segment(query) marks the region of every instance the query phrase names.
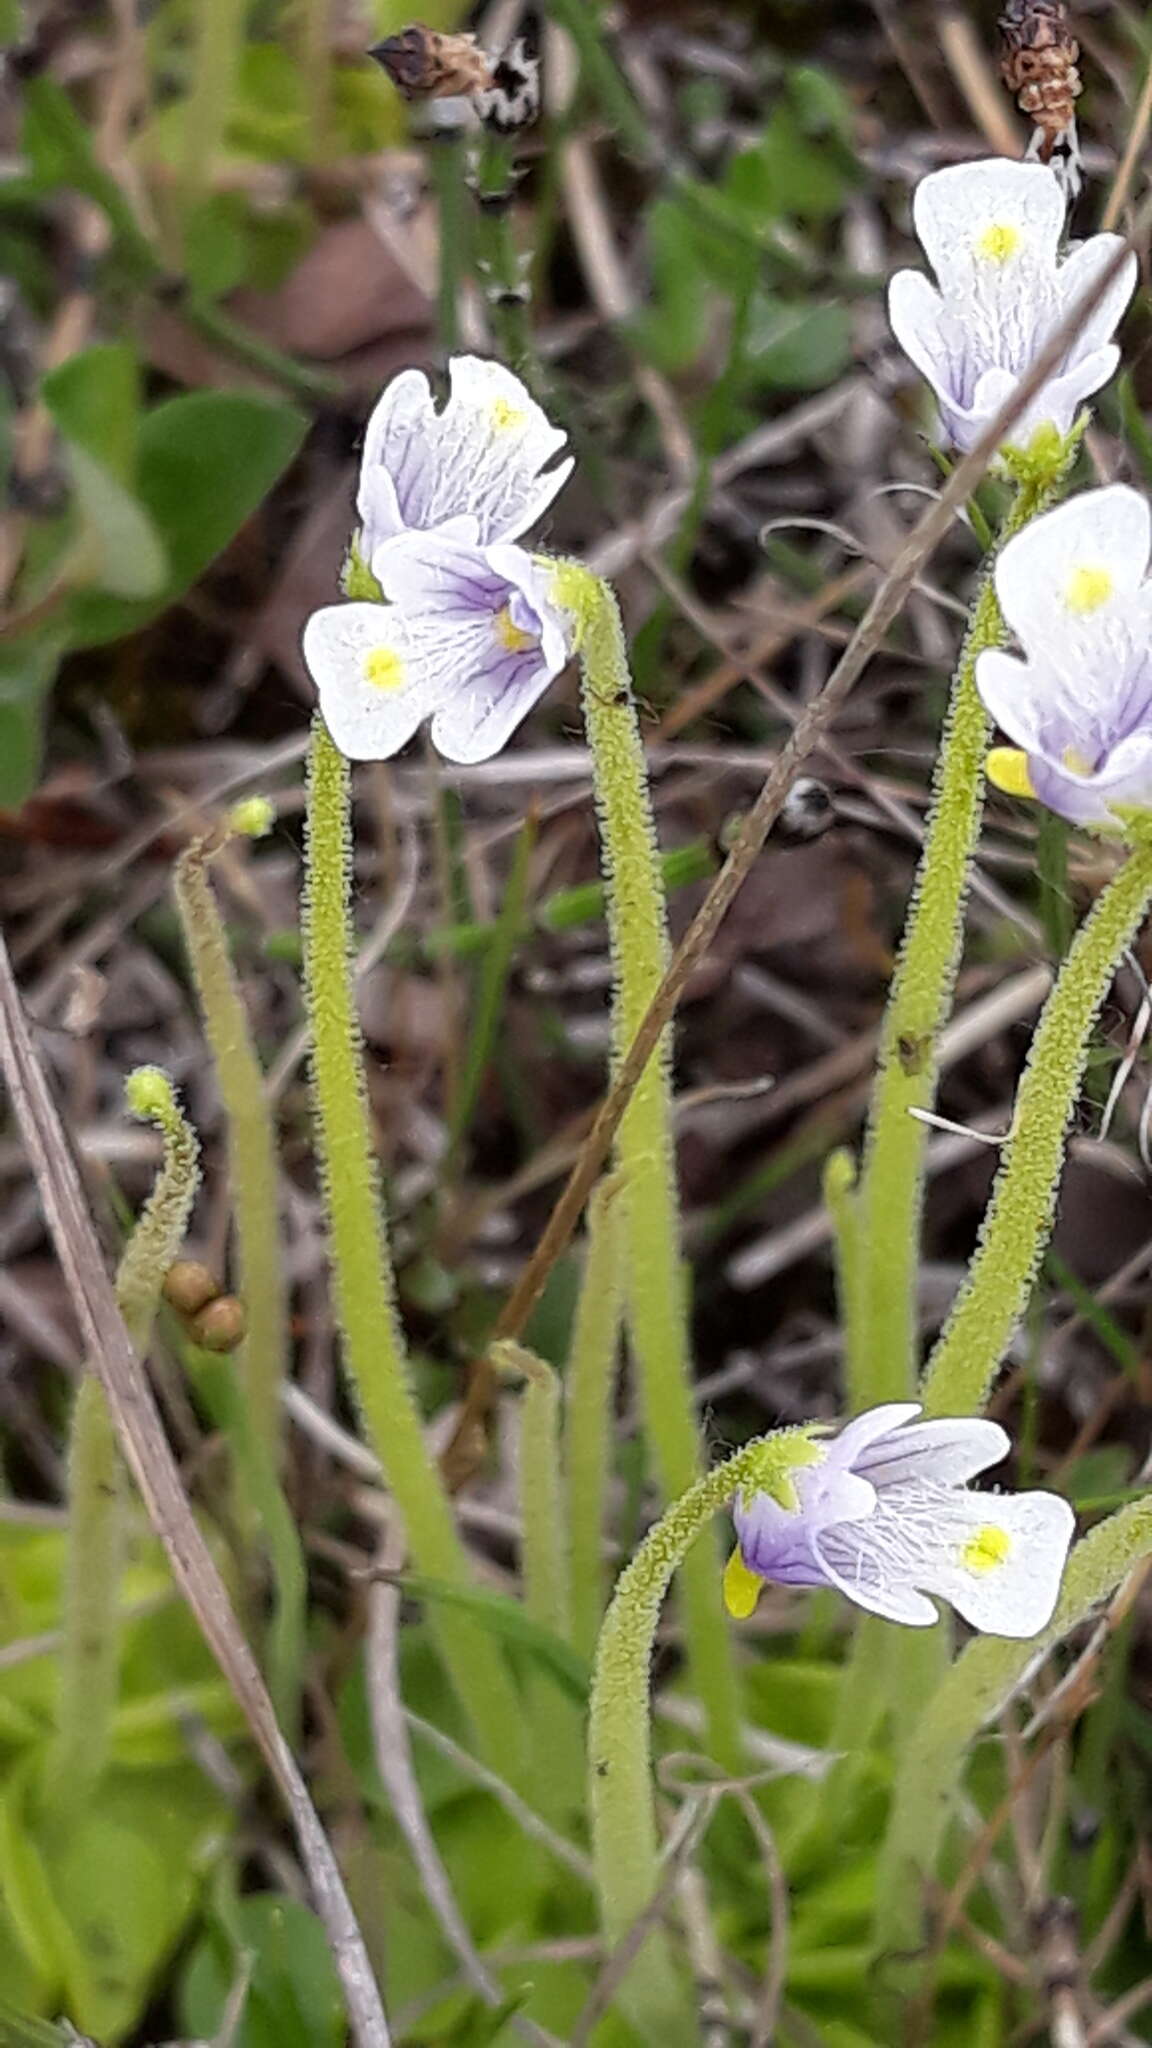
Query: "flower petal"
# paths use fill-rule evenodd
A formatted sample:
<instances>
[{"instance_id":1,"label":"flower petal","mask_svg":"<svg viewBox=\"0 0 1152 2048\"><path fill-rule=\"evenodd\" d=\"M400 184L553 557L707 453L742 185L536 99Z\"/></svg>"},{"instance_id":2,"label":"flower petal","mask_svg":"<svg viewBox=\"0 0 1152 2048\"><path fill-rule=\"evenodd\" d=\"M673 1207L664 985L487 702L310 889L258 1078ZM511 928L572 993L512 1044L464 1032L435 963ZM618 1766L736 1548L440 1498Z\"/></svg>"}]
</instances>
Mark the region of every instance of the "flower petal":
<instances>
[{"instance_id":1,"label":"flower petal","mask_svg":"<svg viewBox=\"0 0 1152 2048\"><path fill-rule=\"evenodd\" d=\"M1082 633L1085 626L1115 612L1118 603L1138 590L1148 567L1152 521L1146 499L1126 485L1114 485L1082 493L1033 521L1007 543L995 564L995 587L1005 618L1030 654L1051 650L1057 663L1067 658L1069 632Z\"/></svg>"},{"instance_id":2,"label":"flower petal","mask_svg":"<svg viewBox=\"0 0 1152 2048\"><path fill-rule=\"evenodd\" d=\"M1050 696L1063 702L1060 686L1043 664L1033 664L999 650L985 650L976 658L975 678L978 692L993 721L1016 745L1030 751L1041 747L1041 728Z\"/></svg>"},{"instance_id":3,"label":"flower petal","mask_svg":"<svg viewBox=\"0 0 1152 2048\"><path fill-rule=\"evenodd\" d=\"M1046 166L1003 159L992 159L945 167L921 179L913 200L914 229L945 293L952 288L967 289L971 279L994 263L1021 276L1053 268L1067 206L1055 174ZM999 242L988 242L997 229L1002 231Z\"/></svg>"},{"instance_id":4,"label":"flower petal","mask_svg":"<svg viewBox=\"0 0 1152 2048\"><path fill-rule=\"evenodd\" d=\"M939 394L952 395L955 380L951 374L952 352L943 303L939 293L922 272L906 269L893 275L888 288L888 317L895 339L913 364Z\"/></svg>"},{"instance_id":5,"label":"flower petal","mask_svg":"<svg viewBox=\"0 0 1152 2048\"><path fill-rule=\"evenodd\" d=\"M854 1458L854 1470L879 1490L893 1484L911 1480L942 1485L959 1485L1002 1460L1011 1448L1007 1432L999 1425L984 1418L946 1418L909 1424L871 1444Z\"/></svg>"},{"instance_id":6,"label":"flower petal","mask_svg":"<svg viewBox=\"0 0 1152 2048\"><path fill-rule=\"evenodd\" d=\"M351 760L389 759L405 745L438 702L437 683L413 643L404 620L390 607L357 601L324 608L310 617L303 634L303 657L318 691L321 712L336 746Z\"/></svg>"},{"instance_id":7,"label":"flower petal","mask_svg":"<svg viewBox=\"0 0 1152 2048\"><path fill-rule=\"evenodd\" d=\"M851 1532L860 1525L851 1524L825 1532L817 1541L817 1555L827 1581L857 1605L888 1620L919 1627L934 1625L940 1617L932 1602L909 1581L884 1574L868 1547L854 1540Z\"/></svg>"},{"instance_id":8,"label":"flower petal","mask_svg":"<svg viewBox=\"0 0 1152 2048\"><path fill-rule=\"evenodd\" d=\"M1071 251L1058 270L1059 312L1056 325L1094 288L1122 246L1123 238L1113 233L1098 233ZM1091 313L1081 322L1069 354L1069 360L1078 360L1091 354L1110 339L1125 312L1136 286L1138 271L1135 253L1131 252Z\"/></svg>"},{"instance_id":9,"label":"flower petal","mask_svg":"<svg viewBox=\"0 0 1152 2048\"><path fill-rule=\"evenodd\" d=\"M1152 809L1152 730L1134 733L1118 743L1100 769L1089 775L1081 775L1046 754L1029 755L1029 771L1037 799L1073 824L1115 829L1117 823L1116 806Z\"/></svg>"},{"instance_id":10,"label":"flower petal","mask_svg":"<svg viewBox=\"0 0 1152 2048\"><path fill-rule=\"evenodd\" d=\"M507 655L489 648L486 661L459 670L449 693L444 696L430 726L433 744L446 759L459 764L473 764L489 760L502 750L513 733L548 688L558 670L550 664L539 646L530 653Z\"/></svg>"},{"instance_id":11,"label":"flower petal","mask_svg":"<svg viewBox=\"0 0 1152 2048\"><path fill-rule=\"evenodd\" d=\"M373 413L367 430L358 499L367 555L379 575L378 552L410 531L431 531L466 519L470 524L456 529L459 537L479 543L516 539L545 512L572 470L572 459L544 470L566 440L515 375L502 365L463 355L449 363L450 395L442 411L436 411L426 377L418 371L405 371L390 383Z\"/></svg>"},{"instance_id":12,"label":"flower petal","mask_svg":"<svg viewBox=\"0 0 1152 2048\"><path fill-rule=\"evenodd\" d=\"M922 1404L914 1402L880 1404L849 1421L827 1444L828 1462L835 1467L862 1469L861 1456L869 1446L882 1441L901 1429L922 1412Z\"/></svg>"},{"instance_id":13,"label":"flower petal","mask_svg":"<svg viewBox=\"0 0 1152 2048\"><path fill-rule=\"evenodd\" d=\"M1047 1626L1054 1610L1076 1521L1069 1503L1053 1493L1039 1491L1005 1496L962 1493L956 1497L937 1561L918 1578L919 1585L947 1600L974 1628L995 1635L1024 1639L1037 1635Z\"/></svg>"}]
</instances>

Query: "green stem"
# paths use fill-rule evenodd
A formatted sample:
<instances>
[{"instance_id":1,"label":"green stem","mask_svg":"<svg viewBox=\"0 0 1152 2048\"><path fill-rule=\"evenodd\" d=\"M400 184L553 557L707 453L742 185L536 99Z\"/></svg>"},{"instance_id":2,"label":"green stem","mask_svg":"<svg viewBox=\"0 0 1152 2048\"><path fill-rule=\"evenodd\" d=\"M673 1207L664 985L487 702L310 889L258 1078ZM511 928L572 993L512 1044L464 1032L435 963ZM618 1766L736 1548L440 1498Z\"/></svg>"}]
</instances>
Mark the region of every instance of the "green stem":
<instances>
[{"instance_id":1,"label":"green stem","mask_svg":"<svg viewBox=\"0 0 1152 2048\"><path fill-rule=\"evenodd\" d=\"M876 1942L882 1949L906 1949L919 1943L923 1883L934 1874L942 1838L957 1797L965 1758L983 1726L997 1715L1031 1664L1063 1639L1116 1590L1133 1566L1152 1551L1152 1500L1145 1498L1110 1517L1075 1546L1069 1559L1061 1598L1052 1623L1041 1637L1023 1641L986 1637L972 1643L951 1669L929 1701L902 1752L888 1831L880 1866L876 1908Z\"/></svg>"},{"instance_id":2,"label":"green stem","mask_svg":"<svg viewBox=\"0 0 1152 2048\"><path fill-rule=\"evenodd\" d=\"M822 1174L822 1196L832 1224L835 1255L838 1307L843 1342L849 1413L859 1412L869 1406L869 1388L859 1383L859 1370L864 1351L862 1280L863 1276L863 1253L860 1206L857 1197L856 1162L847 1147L839 1147L826 1157Z\"/></svg>"},{"instance_id":3,"label":"green stem","mask_svg":"<svg viewBox=\"0 0 1152 2048\"><path fill-rule=\"evenodd\" d=\"M1006 632L989 567L982 576L962 649L934 779L932 801L903 941L884 1019L859 1198L863 1245L860 1308L848 1371L855 1407L908 1399L914 1390L919 1355L916 1295L927 1127L913 1112L931 1107L937 1085L939 1036L947 1017L960 957L970 864L982 817L989 720L974 685L977 655L1002 643ZM1001 543L1033 519L1053 494L1052 484L1022 484L1002 530Z\"/></svg>"},{"instance_id":4,"label":"green stem","mask_svg":"<svg viewBox=\"0 0 1152 2048\"><path fill-rule=\"evenodd\" d=\"M312 1076L317 1149L325 1195L336 1310L349 1374L370 1443L379 1457L404 1522L411 1554L421 1575L462 1587L470 1584L467 1564L440 1475L427 1449L410 1385L384 1231L382 1199L373 1145L352 979L350 784L348 767L318 717L313 726L308 782L307 878L303 920L305 984L312 1038ZM520 1722L517 1697L495 1643L485 1629L447 1602L432 1603L428 1615L454 1687L473 1723L485 1760L506 1770Z\"/></svg>"},{"instance_id":5,"label":"green stem","mask_svg":"<svg viewBox=\"0 0 1152 2048\"><path fill-rule=\"evenodd\" d=\"M474 173L476 216L472 240L475 264L489 312L494 352L539 396L543 380L531 327L528 264L523 257L516 239L513 212L516 179L513 146L510 138L488 135L480 145Z\"/></svg>"},{"instance_id":6,"label":"green stem","mask_svg":"<svg viewBox=\"0 0 1152 2048\"><path fill-rule=\"evenodd\" d=\"M184 111L183 185L186 204L191 206L210 190L214 167L221 152L231 110L235 80L243 48L248 0L201 0L193 15L195 37L190 88Z\"/></svg>"},{"instance_id":7,"label":"green stem","mask_svg":"<svg viewBox=\"0 0 1152 2048\"><path fill-rule=\"evenodd\" d=\"M1117 965L1145 913L1152 894L1152 847L1140 846L1126 859L1079 930L1037 1025L978 1249L960 1295L926 1370L923 1397L927 1414L973 1414L981 1409L999 1364L1022 1315L1050 1233L1068 1128L1082 1085L1093 1028Z\"/></svg>"},{"instance_id":8,"label":"green stem","mask_svg":"<svg viewBox=\"0 0 1152 2048\"><path fill-rule=\"evenodd\" d=\"M610 1443L610 1414L615 1366L619 1344L623 1286L623 1250L616 1184L610 1181L599 1185L589 1202L586 1265L577 1306L566 1378L565 1456L573 1641L576 1648L591 1659L604 1613L607 1579L604 1556L605 1516Z\"/></svg>"},{"instance_id":9,"label":"green stem","mask_svg":"<svg viewBox=\"0 0 1152 2048\"><path fill-rule=\"evenodd\" d=\"M558 599L574 613L583 671L583 711L592 758L614 969L613 1054L616 1066L623 1059L661 981L669 956L668 929L645 761L618 605L609 587L576 565L564 564L554 572ZM693 1484L700 1471L699 1437L691 1390L685 1280L681 1260L672 1117L670 1032L666 1031L635 1089L616 1136L625 1247L628 1326L638 1368L646 1430L663 1499L673 1499ZM708 1743L716 1759L732 1770L740 1769L739 1698L732 1644L717 1593L716 1559L702 1546L683 1574L683 1611L689 1679L704 1706Z\"/></svg>"},{"instance_id":10,"label":"green stem","mask_svg":"<svg viewBox=\"0 0 1152 2048\"><path fill-rule=\"evenodd\" d=\"M454 130L444 129L433 133L428 145L428 153L437 202L438 230L437 330L440 347L449 356L458 349L460 332L460 289L469 223L465 200L463 143Z\"/></svg>"},{"instance_id":11,"label":"green stem","mask_svg":"<svg viewBox=\"0 0 1152 2048\"><path fill-rule=\"evenodd\" d=\"M591 1697L589 1735L589 1792L594 1862L606 1940L617 1945L644 1911L658 1888L660 1869L651 1754L650 1665L660 1610L674 1572L702 1553L697 1541L711 1518L738 1490L765 1491L791 1508L796 1504L789 1474L814 1456L810 1438L805 1430L787 1430L748 1445L701 1478L664 1513L620 1577L600 1635ZM642 1945L628 1978L628 2017L668 2040L686 2044L692 2039L665 1943L654 1929Z\"/></svg>"},{"instance_id":12,"label":"green stem","mask_svg":"<svg viewBox=\"0 0 1152 2048\"><path fill-rule=\"evenodd\" d=\"M124 1557L125 1477L105 1394L94 1376L86 1373L76 1398L69 1449L69 1520L56 1730L48 1792L66 1820L91 1795L107 1764L119 1688L119 1597ZM147 1346L165 1273L179 1252L199 1182L197 1137L181 1114L168 1078L157 1069L145 1068L130 1077L127 1092L130 1109L158 1125L165 1143L162 1163L154 1188L123 1253L116 1279L117 1299L135 1348L142 1353Z\"/></svg>"},{"instance_id":13,"label":"green stem","mask_svg":"<svg viewBox=\"0 0 1152 2048\"><path fill-rule=\"evenodd\" d=\"M281 1391L287 1371L288 1306L279 1220L279 1178L276 1134L245 1005L231 962L225 928L208 875L208 861L220 843L198 838L183 852L175 867L174 892L226 1119L229 1175L237 1243L239 1291L245 1304L246 1334L240 1357L249 1414L273 1473L280 1468L282 1436Z\"/></svg>"},{"instance_id":14,"label":"green stem","mask_svg":"<svg viewBox=\"0 0 1152 2048\"><path fill-rule=\"evenodd\" d=\"M491 1347L490 1358L499 1371L520 1374L525 1382L521 1403L519 1466L524 1592L525 1606L531 1618L565 1640L569 1635L569 1586L563 1534L559 1456L560 1383L551 1365L514 1340L500 1340Z\"/></svg>"}]
</instances>

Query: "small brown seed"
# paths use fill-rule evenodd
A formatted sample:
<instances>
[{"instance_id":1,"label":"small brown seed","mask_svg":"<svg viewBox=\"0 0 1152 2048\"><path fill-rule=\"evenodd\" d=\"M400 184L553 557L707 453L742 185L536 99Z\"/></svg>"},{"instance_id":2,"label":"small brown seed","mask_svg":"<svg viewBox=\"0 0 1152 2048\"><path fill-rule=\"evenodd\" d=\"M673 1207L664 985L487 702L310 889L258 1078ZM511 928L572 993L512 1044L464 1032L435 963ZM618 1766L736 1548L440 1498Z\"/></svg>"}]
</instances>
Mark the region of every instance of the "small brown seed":
<instances>
[{"instance_id":1,"label":"small brown seed","mask_svg":"<svg viewBox=\"0 0 1152 2048\"><path fill-rule=\"evenodd\" d=\"M195 1342L204 1349L217 1353L227 1353L236 1349L243 1340L246 1332L246 1314L243 1303L234 1295L221 1295L194 1317L189 1326L189 1332Z\"/></svg>"},{"instance_id":2,"label":"small brown seed","mask_svg":"<svg viewBox=\"0 0 1152 2048\"><path fill-rule=\"evenodd\" d=\"M208 1268L198 1261L183 1259L176 1261L168 1270L163 1283L162 1291L164 1298L172 1308L185 1317L195 1316L220 1294L220 1284Z\"/></svg>"}]
</instances>

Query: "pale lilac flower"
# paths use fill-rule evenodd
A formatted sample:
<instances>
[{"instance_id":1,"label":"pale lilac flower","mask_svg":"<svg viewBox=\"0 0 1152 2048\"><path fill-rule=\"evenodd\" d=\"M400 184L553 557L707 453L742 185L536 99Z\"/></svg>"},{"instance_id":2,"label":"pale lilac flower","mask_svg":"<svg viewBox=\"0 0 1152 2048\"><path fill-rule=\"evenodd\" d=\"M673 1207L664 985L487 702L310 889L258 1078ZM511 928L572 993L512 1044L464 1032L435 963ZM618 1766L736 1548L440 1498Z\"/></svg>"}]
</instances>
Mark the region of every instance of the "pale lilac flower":
<instances>
[{"instance_id":1,"label":"pale lilac flower","mask_svg":"<svg viewBox=\"0 0 1152 2048\"><path fill-rule=\"evenodd\" d=\"M1005 619L1024 649L1024 660L994 649L980 654L976 666L976 685L988 710L1014 747L994 749L988 764L992 779L1015 794L1033 795L1075 824L1117 829L1116 806L1152 809L1152 583L1148 579L1152 524L1146 499L1124 485L1085 492L1032 522L1005 545L995 567L995 588Z\"/></svg>"},{"instance_id":2,"label":"pale lilac flower","mask_svg":"<svg viewBox=\"0 0 1152 2048\"><path fill-rule=\"evenodd\" d=\"M566 433L554 427L518 378L502 364L464 355L449 362L449 396L441 411L435 406L426 376L411 368L390 381L368 421L358 494L362 556L379 577L382 552L404 535L432 531L479 545L518 539L542 516L572 472L573 458L545 468L565 443Z\"/></svg>"},{"instance_id":3,"label":"pale lilac flower","mask_svg":"<svg viewBox=\"0 0 1152 2048\"><path fill-rule=\"evenodd\" d=\"M347 602L322 609L309 619L302 642L305 660L316 685L324 720L337 747L352 760L386 759L397 753L428 717L434 746L449 760L463 764L488 760L498 752L568 660L571 650L569 617L549 596L551 567L510 542L481 548L440 533L411 536L403 548L383 550L377 569L387 603Z\"/></svg>"},{"instance_id":4,"label":"pale lilac flower","mask_svg":"<svg viewBox=\"0 0 1152 2048\"><path fill-rule=\"evenodd\" d=\"M920 181L913 199L913 225L938 282L936 289L920 271L904 270L891 279L888 314L897 341L936 392L943 438L964 452L975 444L1070 310L1108 266L1122 242L1116 234L1096 234L1058 261L1066 201L1056 174L1043 164L993 159L935 170ZM1010 442L1023 448L1045 424L1067 435L1084 400L1109 382L1120 355L1111 337L1135 288L1137 268L1134 254L1120 269L1054 371L1011 429Z\"/></svg>"},{"instance_id":5,"label":"pale lilac flower","mask_svg":"<svg viewBox=\"0 0 1152 2048\"><path fill-rule=\"evenodd\" d=\"M789 1509L764 1491L738 1495L733 1510L738 1543L725 1576L726 1603L738 1617L751 1613L763 1579L790 1586L834 1588L873 1613L912 1626L932 1625L939 1616L927 1593L948 1601L976 1630L1023 1639L1041 1632L1054 1610L1075 1519L1067 1502L1052 1493L983 1494L970 1491L965 1482L1006 1456L1010 1440L998 1424L977 1418L916 1422L918 1403L880 1405L851 1422L825 1443L814 1444L821 1456L790 1474L796 1505Z\"/></svg>"}]
</instances>

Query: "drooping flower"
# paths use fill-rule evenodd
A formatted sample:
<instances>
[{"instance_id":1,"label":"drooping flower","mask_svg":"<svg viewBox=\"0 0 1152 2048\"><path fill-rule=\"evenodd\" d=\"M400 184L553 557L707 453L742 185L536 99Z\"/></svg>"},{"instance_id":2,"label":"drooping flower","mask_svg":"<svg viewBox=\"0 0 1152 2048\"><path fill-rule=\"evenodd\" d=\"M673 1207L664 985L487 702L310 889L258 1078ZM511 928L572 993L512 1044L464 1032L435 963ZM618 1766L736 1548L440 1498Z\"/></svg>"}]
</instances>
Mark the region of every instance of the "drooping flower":
<instances>
[{"instance_id":1,"label":"drooping flower","mask_svg":"<svg viewBox=\"0 0 1152 2048\"><path fill-rule=\"evenodd\" d=\"M1097 233L1058 261L1067 200L1055 173L1044 164L992 159L933 171L919 182L912 202L915 231L936 276L937 288L918 270L897 272L889 287L889 317L896 339L936 393L943 439L965 452L975 444L1071 309L1100 277L1122 244L1116 234ZM1111 337L1134 290L1137 272L1134 255L1120 269L1078 331L1057 368L1026 407L1009 434L1013 445L1026 447L1039 427L1050 426L1066 436L1084 400L1108 383L1120 356Z\"/></svg>"},{"instance_id":2,"label":"drooping flower","mask_svg":"<svg viewBox=\"0 0 1152 2048\"><path fill-rule=\"evenodd\" d=\"M914 1422L921 1409L914 1403L886 1404L861 1415L822 1445L817 1461L799 1467L792 1476L796 1505L790 1509L764 1491L739 1494L732 1507L738 1542L725 1575L725 1602L738 1618L751 1613L763 1580L791 1586L836 1588L858 1605L894 1621L924 1627L939 1619L929 1593L947 1601L977 1630L1026 1639L1042 1631L1053 1613L1074 1524L1072 1509L1061 1497L1041 1491L1009 1495L975 1493L965 1482L1005 1457L1010 1441L998 1424L977 1418Z\"/></svg>"},{"instance_id":3,"label":"drooping flower","mask_svg":"<svg viewBox=\"0 0 1152 2048\"><path fill-rule=\"evenodd\" d=\"M987 708L1014 747L993 749L987 764L992 780L1015 795L1033 795L1073 823L1117 830L1116 806L1152 809L1152 583L1148 579L1152 523L1146 499L1124 485L1085 492L1032 522L1006 544L995 566L995 589L1005 618L1024 650L1024 660L995 649L980 654L976 666L976 685Z\"/></svg>"},{"instance_id":4,"label":"drooping flower","mask_svg":"<svg viewBox=\"0 0 1152 2048\"><path fill-rule=\"evenodd\" d=\"M394 756L428 717L434 746L450 761L473 764L495 756L568 660L571 651L569 615L549 595L551 568L511 542L480 548L441 532L409 537L403 548L384 550L376 559L386 603L347 602L322 609L309 619L302 642L305 659L318 691L323 718L337 747L352 760L379 760Z\"/></svg>"},{"instance_id":5,"label":"drooping flower","mask_svg":"<svg viewBox=\"0 0 1152 2048\"><path fill-rule=\"evenodd\" d=\"M478 545L519 539L546 511L572 471L573 458L545 467L565 444L565 431L554 427L518 378L502 364L462 355L449 362L449 396L442 410L436 409L426 376L411 368L391 380L373 411L366 433L357 501L362 526L361 553L379 577L383 549L407 534L435 531Z\"/></svg>"}]
</instances>

